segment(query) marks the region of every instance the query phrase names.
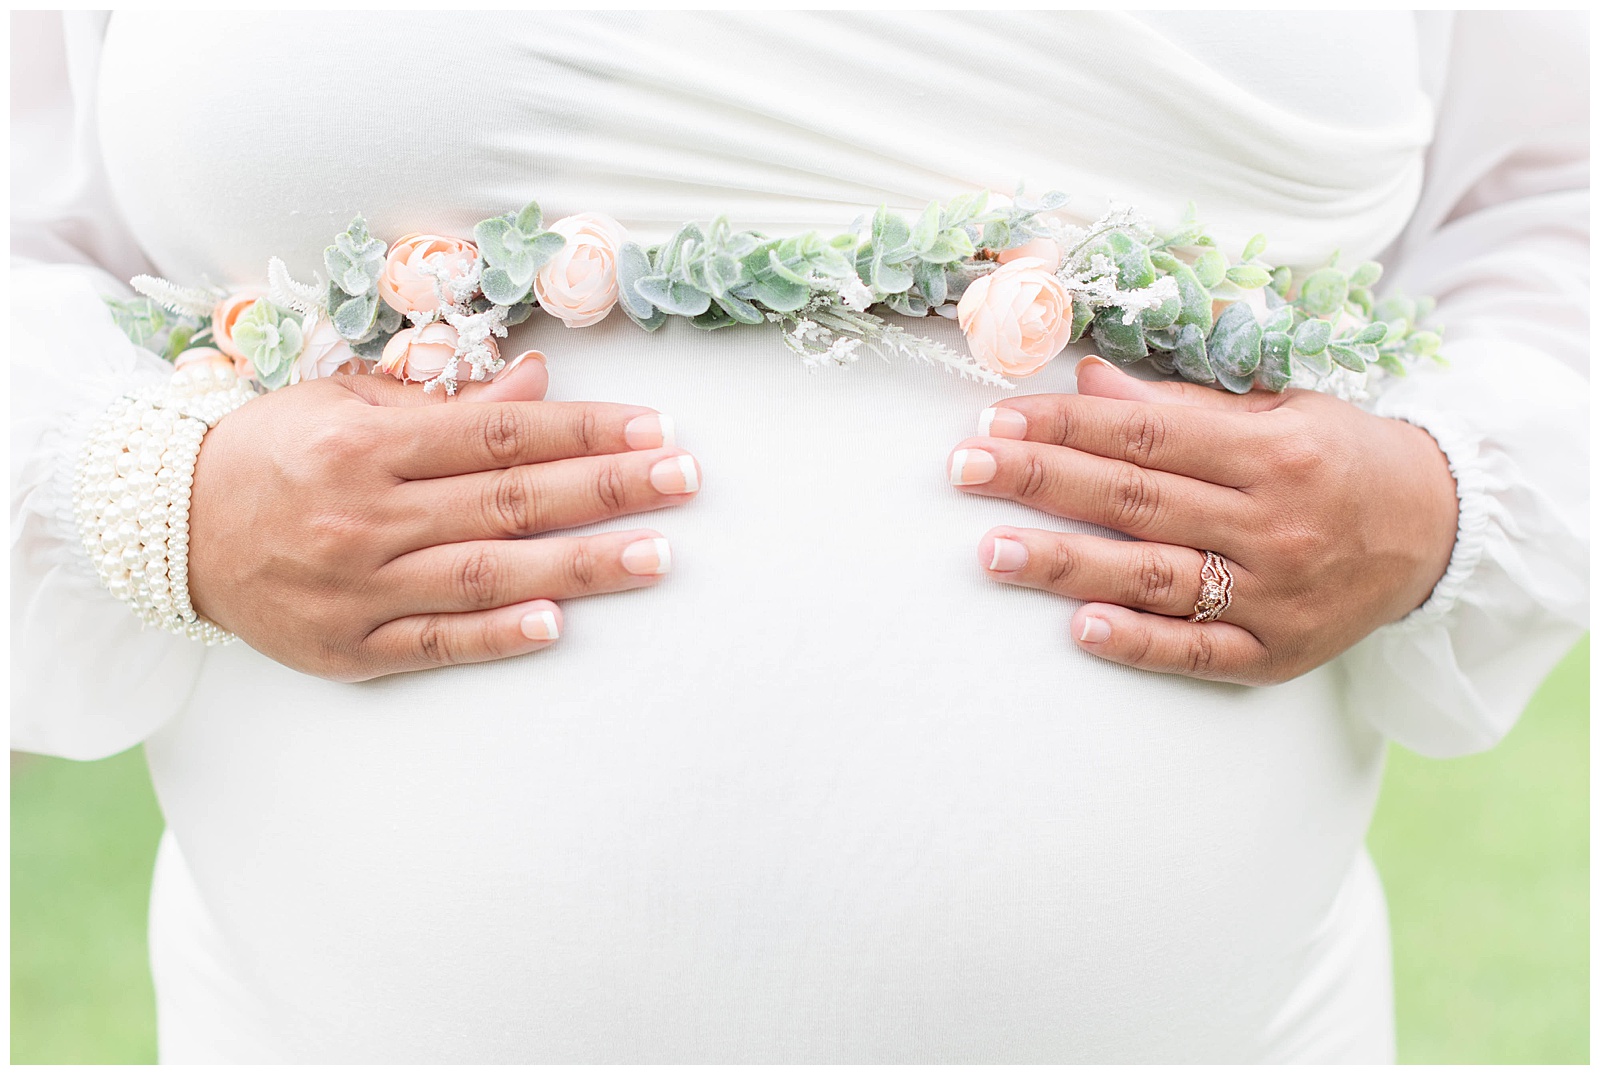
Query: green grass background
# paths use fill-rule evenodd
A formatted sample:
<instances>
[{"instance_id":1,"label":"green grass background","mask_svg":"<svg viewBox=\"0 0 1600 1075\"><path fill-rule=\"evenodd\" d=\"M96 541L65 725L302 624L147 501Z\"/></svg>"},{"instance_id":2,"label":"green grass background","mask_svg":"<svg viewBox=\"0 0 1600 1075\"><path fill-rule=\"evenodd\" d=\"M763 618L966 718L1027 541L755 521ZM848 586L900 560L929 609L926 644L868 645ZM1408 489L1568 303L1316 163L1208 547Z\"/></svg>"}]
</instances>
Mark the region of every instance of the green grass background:
<instances>
[{"instance_id":1,"label":"green grass background","mask_svg":"<svg viewBox=\"0 0 1600 1075\"><path fill-rule=\"evenodd\" d=\"M1393 749L1369 843L1388 890L1393 925L1400 1057L1406 1062L1587 1063L1589 1054L1589 644L1586 638L1549 678L1509 737L1492 753L1440 762ZM154 1008L144 939L148 884L161 821L139 750L89 764L14 755L11 773L11 1058L13 1063L141 1063L155 1060Z\"/></svg>"}]
</instances>

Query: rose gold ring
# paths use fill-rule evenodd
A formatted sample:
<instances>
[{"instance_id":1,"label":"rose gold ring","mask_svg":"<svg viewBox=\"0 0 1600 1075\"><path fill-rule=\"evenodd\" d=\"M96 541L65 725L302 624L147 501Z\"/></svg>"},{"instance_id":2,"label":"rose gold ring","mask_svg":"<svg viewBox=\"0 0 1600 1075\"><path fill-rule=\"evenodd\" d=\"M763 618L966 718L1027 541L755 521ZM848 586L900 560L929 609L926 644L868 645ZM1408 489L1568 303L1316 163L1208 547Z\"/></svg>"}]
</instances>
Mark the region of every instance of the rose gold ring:
<instances>
[{"instance_id":1,"label":"rose gold ring","mask_svg":"<svg viewBox=\"0 0 1600 1075\"><path fill-rule=\"evenodd\" d=\"M1194 613L1188 617L1188 622L1203 623L1218 619L1231 605L1233 578L1227 562L1220 554L1207 550L1204 554L1205 560L1201 570L1201 585L1199 597L1194 607Z\"/></svg>"}]
</instances>

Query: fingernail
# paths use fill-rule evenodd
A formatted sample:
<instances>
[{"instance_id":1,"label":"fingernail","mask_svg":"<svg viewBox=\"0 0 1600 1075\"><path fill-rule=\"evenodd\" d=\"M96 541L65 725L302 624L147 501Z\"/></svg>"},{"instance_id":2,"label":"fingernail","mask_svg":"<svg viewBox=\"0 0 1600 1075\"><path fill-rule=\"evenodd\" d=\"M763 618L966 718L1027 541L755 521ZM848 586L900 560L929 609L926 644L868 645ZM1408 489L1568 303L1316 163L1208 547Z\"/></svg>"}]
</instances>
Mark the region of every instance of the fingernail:
<instances>
[{"instance_id":1,"label":"fingernail","mask_svg":"<svg viewBox=\"0 0 1600 1075\"><path fill-rule=\"evenodd\" d=\"M546 362L546 356L536 350L527 350L515 357L495 376L496 380L508 376L527 359L532 359L541 363Z\"/></svg>"},{"instance_id":2,"label":"fingernail","mask_svg":"<svg viewBox=\"0 0 1600 1075\"><path fill-rule=\"evenodd\" d=\"M622 563L626 570L633 575L659 575L667 573L671 566L671 551L667 539L658 537L638 540L628 545L624 550L621 557Z\"/></svg>"},{"instance_id":3,"label":"fingernail","mask_svg":"<svg viewBox=\"0 0 1600 1075\"><path fill-rule=\"evenodd\" d=\"M681 454L658 462L652 468L649 475L650 483L655 490L663 494L676 494L696 492L700 486L700 479L697 464L691 455Z\"/></svg>"},{"instance_id":4,"label":"fingernail","mask_svg":"<svg viewBox=\"0 0 1600 1075\"><path fill-rule=\"evenodd\" d=\"M675 446L675 423L670 416L662 414L647 414L636 417L627 423L624 430L626 443L630 449L636 450Z\"/></svg>"},{"instance_id":5,"label":"fingernail","mask_svg":"<svg viewBox=\"0 0 1600 1075\"><path fill-rule=\"evenodd\" d=\"M988 408L981 413L979 426L980 435L1004 439L1013 439L1020 440L1025 438L1027 426L1026 418L1022 413L1006 408Z\"/></svg>"},{"instance_id":6,"label":"fingernail","mask_svg":"<svg viewBox=\"0 0 1600 1075\"><path fill-rule=\"evenodd\" d=\"M1025 566L1028 560L1028 551L1025 545L1013 539L1003 538L995 538L989 566L990 571L1013 572Z\"/></svg>"},{"instance_id":7,"label":"fingernail","mask_svg":"<svg viewBox=\"0 0 1600 1075\"><path fill-rule=\"evenodd\" d=\"M997 472L997 463L993 455L981 449L962 449L955 452L951 458L950 479L953 484L960 486L985 483L993 478Z\"/></svg>"},{"instance_id":8,"label":"fingernail","mask_svg":"<svg viewBox=\"0 0 1600 1075\"><path fill-rule=\"evenodd\" d=\"M539 610L526 614L521 621L521 629L526 638L536 641L553 641L560 637L559 625L555 613L550 610Z\"/></svg>"},{"instance_id":9,"label":"fingernail","mask_svg":"<svg viewBox=\"0 0 1600 1075\"><path fill-rule=\"evenodd\" d=\"M1109 639L1111 632L1111 626L1108 621L1094 616L1086 616L1080 636L1080 641L1087 643L1102 643Z\"/></svg>"},{"instance_id":10,"label":"fingernail","mask_svg":"<svg viewBox=\"0 0 1600 1075\"><path fill-rule=\"evenodd\" d=\"M1113 370L1120 372L1117 366L1100 356L1096 355L1087 355L1079 364L1080 369L1084 363L1092 361Z\"/></svg>"}]
</instances>

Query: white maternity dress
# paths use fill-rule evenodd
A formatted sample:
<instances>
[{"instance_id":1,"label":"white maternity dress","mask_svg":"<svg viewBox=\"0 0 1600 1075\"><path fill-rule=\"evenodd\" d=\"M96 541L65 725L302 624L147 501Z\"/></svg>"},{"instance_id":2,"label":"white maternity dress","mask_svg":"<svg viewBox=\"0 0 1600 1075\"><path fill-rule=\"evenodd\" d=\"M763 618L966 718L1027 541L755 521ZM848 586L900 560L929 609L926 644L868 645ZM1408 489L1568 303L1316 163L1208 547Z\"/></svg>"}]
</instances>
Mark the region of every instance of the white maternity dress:
<instances>
[{"instance_id":1,"label":"white maternity dress","mask_svg":"<svg viewBox=\"0 0 1600 1075\"><path fill-rule=\"evenodd\" d=\"M17 30L13 251L13 744L87 758L143 743L168 827L156 871L150 930L164 1061L791 1061L1384 1060L1393 1054L1386 908L1364 845L1388 737L1439 755L1490 746L1587 619L1587 123L1584 34L1559 17L1249 14L982 13L146 14L31 16ZM147 268L179 281L257 283L274 253L303 279L355 213L390 240L412 230L467 235L474 221L538 198L549 219L584 210L613 215L645 242L718 212L773 233L843 227L880 202L899 207L1017 183L1072 192L1078 214L1125 200L1169 227L1192 197L1231 255L1260 229L1276 262L1390 257L1390 283L1440 295L1452 366L1408 377L1369 405L1428 427L1452 457L1463 504L1452 568L1427 606L1327 665L1279 687L1252 689L1129 670L1082 653L1066 635L1073 602L985 579L974 546L993 524L1090 529L949 487L944 460L998 393L932 368L864 359L849 369L805 370L768 328L639 330L619 313L579 331L537 314L508 343L549 354L552 398L638 402L671 414L706 478L692 505L585 529L655 526L673 541L674 572L659 588L566 602L566 635L549 651L505 661L338 685L291 671L241 645L209 650L150 631L93 582L70 521L70 466L87 425L117 391L162 367L119 336L97 300ZM1026 392L1072 391L1071 355L1026 382ZM954 324L934 319L926 330L959 345Z\"/></svg>"}]
</instances>

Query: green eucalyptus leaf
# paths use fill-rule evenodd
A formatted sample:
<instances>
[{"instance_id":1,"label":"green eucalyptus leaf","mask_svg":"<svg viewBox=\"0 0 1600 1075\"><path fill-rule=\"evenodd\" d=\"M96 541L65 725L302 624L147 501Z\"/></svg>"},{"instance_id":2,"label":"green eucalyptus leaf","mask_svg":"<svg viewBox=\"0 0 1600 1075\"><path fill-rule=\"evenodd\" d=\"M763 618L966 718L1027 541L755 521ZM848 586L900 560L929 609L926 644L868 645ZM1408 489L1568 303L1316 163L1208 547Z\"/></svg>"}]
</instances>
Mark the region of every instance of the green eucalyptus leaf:
<instances>
[{"instance_id":1,"label":"green eucalyptus leaf","mask_svg":"<svg viewBox=\"0 0 1600 1075\"><path fill-rule=\"evenodd\" d=\"M1368 320L1372 320L1375 306L1372 293L1369 289L1352 287L1347 296L1347 306L1360 316Z\"/></svg>"},{"instance_id":2,"label":"green eucalyptus leaf","mask_svg":"<svg viewBox=\"0 0 1600 1075\"><path fill-rule=\"evenodd\" d=\"M1264 287L1271 282L1271 274L1263 268L1251 265L1239 265L1226 269L1225 278L1236 286L1247 290L1251 290Z\"/></svg>"},{"instance_id":3,"label":"green eucalyptus leaf","mask_svg":"<svg viewBox=\"0 0 1600 1075\"><path fill-rule=\"evenodd\" d=\"M1261 341L1263 333L1252 309L1244 302L1235 302L1225 307L1218 318L1208 340L1208 354L1219 379L1233 391L1248 391L1233 386L1238 383L1250 384L1261 359Z\"/></svg>"},{"instance_id":4,"label":"green eucalyptus leaf","mask_svg":"<svg viewBox=\"0 0 1600 1075\"><path fill-rule=\"evenodd\" d=\"M1318 376L1325 376L1332 372L1333 366L1327 347L1314 354L1308 354L1295 349L1292 353L1294 360L1305 367L1314 374Z\"/></svg>"},{"instance_id":5,"label":"green eucalyptus leaf","mask_svg":"<svg viewBox=\"0 0 1600 1075\"><path fill-rule=\"evenodd\" d=\"M887 295L906 291L914 284L913 274L902 265L891 265L876 259L871 268L870 286L879 294Z\"/></svg>"},{"instance_id":6,"label":"green eucalyptus leaf","mask_svg":"<svg viewBox=\"0 0 1600 1075\"><path fill-rule=\"evenodd\" d=\"M1263 253L1267 245L1266 235L1258 233L1247 242L1243 250L1241 260L1249 261Z\"/></svg>"},{"instance_id":7,"label":"green eucalyptus leaf","mask_svg":"<svg viewBox=\"0 0 1600 1075\"><path fill-rule=\"evenodd\" d=\"M640 296L657 308L673 315L694 317L704 313L709 309L711 302L710 296L683 281L670 277L657 275L639 278L635 283L635 289Z\"/></svg>"},{"instance_id":8,"label":"green eucalyptus leaf","mask_svg":"<svg viewBox=\"0 0 1600 1075\"><path fill-rule=\"evenodd\" d=\"M1281 298L1287 299L1289 291L1292 285L1293 273L1287 266L1280 266L1272 270L1270 286L1271 290Z\"/></svg>"},{"instance_id":9,"label":"green eucalyptus leaf","mask_svg":"<svg viewBox=\"0 0 1600 1075\"><path fill-rule=\"evenodd\" d=\"M1073 315L1072 328L1069 336L1068 343L1076 343L1094 320L1096 312L1087 302L1074 296L1073 301Z\"/></svg>"},{"instance_id":10,"label":"green eucalyptus leaf","mask_svg":"<svg viewBox=\"0 0 1600 1075\"><path fill-rule=\"evenodd\" d=\"M1431 355L1437 352L1442 345L1442 337L1437 333L1427 330L1414 332L1406 339L1406 349L1416 354L1424 356Z\"/></svg>"},{"instance_id":11,"label":"green eucalyptus leaf","mask_svg":"<svg viewBox=\"0 0 1600 1075\"><path fill-rule=\"evenodd\" d=\"M376 291L361 295L353 296L340 304L333 312L333 325L341 337L348 341L359 340L365 338L376 323L379 303Z\"/></svg>"},{"instance_id":12,"label":"green eucalyptus leaf","mask_svg":"<svg viewBox=\"0 0 1600 1075\"><path fill-rule=\"evenodd\" d=\"M782 313L797 310L806 303L810 296L809 288L785 277L773 275L763 275L754 280L752 286L753 297L771 310Z\"/></svg>"},{"instance_id":13,"label":"green eucalyptus leaf","mask_svg":"<svg viewBox=\"0 0 1600 1075\"><path fill-rule=\"evenodd\" d=\"M881 206L874 217L872 229L872 241L879 250L888 251L908 244L910 239L910 230L904 219L897 213L891 211L885 206Z\"/></svg>"},{"instance_id":14,"label":"green eucalyptus leaf","mask_svg":"<svg viewBox=\"0 0 1600 1075\"><path fill-rule=\"evenodd\" d=\"M1388 372L1396 376L1406 376L1408 372L1403 363L1392 353L1385 352L1380 354L1378 361L1379 366Z\"/></svg>"},{"instance_id":15,"label":"green eucalyptus leaf","mask_svg":"<svg viewBox=\"0 0 1600 1075\"><path fill-rule=\"evenodd\" d=\"M1181 305L1178 323L1194 325L1204 334L1208 334L1213 326L1211 294L1198 280L1188 266L1178 262L1175 269L1170 270L1170 274L1178 286Z\"/></svg>"},{"instance_id":16,"label":"green eucalyptus leaf","mask_svg":"<svg viewBox=\"0 0 1600 1075\"><path fill-rule=\"evenodd\" d=\"M1367 365L1366 359L1357 348L1337 343L1331 343L1327 349L1327 355L1340 365L1355 372L1364 372ZM1375 348L1371 348L1373 361L1376 361L1377 353Z\"/></svg>"},{"instance_id":17,"label":"green eucalyptus leaf","mask_svg":"<svg viewBox=\"0 0 1600 1075\"><path fill-rule=\"evenodd\" d=\"M1380 344L1387 338L1389 330L1388 324L1378 322L1363 327L1352 336L1353 342L1360 344Z\"/></svg>"},{"instance_id":18,"label":"green eucalyptus leaf","mask_svg":"<svg viewBox=\"0 0 1600 1075\"><path fill-rule=\"evenodd\" d=\"M738 323L736 319L719 306L711 306L708 296L708 309L700 314L693 317L690 323L703 330L710 331L728 327Z\"/></svg>"},{"instance_id":19,"label":"green eucalyptus leaf","mask_svg":"<svg viewBox=\"0 0 1600 1075\"><path fill-rule=\"evenodd\" d=\"M511 252L507 244L507 238L515 229L513 222L504 216L490 218L479 222L473 229L474 241L485 262L492 266L502 266L511 259Z\"/></svg>"},{"instance_id":20,"label":"green eucalyptus leaf","mask_svg":"<svg viewBox=\"0 0 1600 1075\"><path fill-rule=\"evenodd\" d=\"M947 283L945 272L942 267L919 260L914 267L913 273L918 290L930 306L942 305L946 301Z\"/></svg>"},{"instance_id":21,"label":"green eucalyptus leaf","mask_svg":"<svg viewBox=\"0 0 1600 1075\"><path fill-rule=\"evenodd\" d=\"M1215 374L1208 357L1205 336L1195 324L1181 324L1178 330L1177 344L1172 353L1172 358L1177 370L1185 379L1194 383L1204 384L1215 383Z\"/></svg>"},{"instance_id":22,"label":"green eucalyptus leaf","mask_svg":"<svg viewBox=\"0 0 1600 1075\"><path fill-rule=\"evenodd\" d=\"M1135 317L1132 324L1123 324L1126 311L1119 307L1107 307L1099 312L1091 326L1091 333L1103 357L1120 365L1130 365L1146 357L1148 353L1148 346L1144 338L1143 329Z\"/></svg>"},{"instance_id":23,"label":"green eucalyptus leaf","mask_svg":"<svg viewBox=\"0 0 1600 1075\"><path fill-rule=\"evenodd\" d=\"M719 295L714 299L715 305L719 307L729 316L742 323L755 325L765 323L765 317L760 310L750 303L732 294Z\"/></svg>"},{"instance_id":24,"label":"green eucalyptus leaf","mask_svg":"<svg viewBox=\"0 0 1600 1075\"><path fill-rule=\"evenodd\" d=\"M527 320L537 306L536 302L530 300L517 303L507 308L506 314L502 323L507 326L516 326Z\"/></svg>"},{"instance_id":25,"label":"green eucalyptus leaf","mask_svg":"<svg viewBox=\"0 0 1600 1075\"><path fill-rule=\"evenodd\" d=\"M652 309L652 314L646 318L639 318L625 306L624 313L636 324L648 332L653 332L660 328L666 321L668 316L664 311Z\"/></svg>"},{"instance_id":26,"label":"green eucalyptus leaf","mask_svg":"<svg viewBox=\"0 0 1600 1075\"><path fill-rule=\"evenodd\" d=\"M1338 313L1344 306L1348 290L1348 277L1341 271L1330 267L1311 273L1302 284L1297 303L1303 311L1314 316L1328 316Z\"/></svg>"},{"instance_id":27,"label":"green eucalyptus leaf","mask_svg":"<svg viewBox=\"0 0 1600 1075\"><path fill-rule=\"evenodd\" d=\"M896 312L909 317L925 317L930 306L922 296L912 292L905 292L888 296L885 300L886 305Z\"/></svg>"},{"instance_id":28,"label":"green eucalyptus leaf","mask_svg":"<svg viewBox=\"0 0 1600 1075\"><path fill-rule=\"evenodd\" d=\"M1265 332L1262 337L1261 354L1261 363L1256 376L1257 382L1270 391L1280 392L1287 388L1292 378L1292 339L1286 332Z\"/></svg>"},{"instance_id":29,"label":"green eucalyptus leaf","mask_svg":"<svg viewBox=\"0 0 1600 1075\"><path fill-rule=\"evenodd\" d=\"M649 257L637 243L626 242L619 248L616 266L619 302L627 315L638 323L643 324L651 319L656 312L653 304L636 290L636 282L652 273Z\"/></svg>"},{"instance_id":30,"label":"green eucalyptus leaf","mask_svg":"<svg viewBox=\"0 0 1600 1075\"><path fill-rule=\"evenodd\" d=\"M1378 318L1387 321L1403 321L1409 326L1416 323L1419 318L1418 303L1402 296L1392 296L1377 304L1376 313Z\"/></svg>"},{"instance_id":31,"label":"green eucalyptus leaf","mask_svg":"<svg viewBox=\"0 0 1600 1075\"><path fill-rule=\"evenodd\" d=\"M1303 354L1318 354L1327 346L1332 334L1332 324L1325 320L1312 318L1303 322L1295 332L1293 340L1294 349Z\"/></svg>"},{"instance_id":32,"label":"green eucalyptus leaf","mask_svg":"<svg viewBox=\"0 0 1600 1075\"><path fill-rule=\"evenodd\" d=\"M546 231L540 234L533 239L527 252L532 264L532 273L536 273L557 253L564 248L567 239L558 233Z\"/></svg>"},{"instance_id":33,"label":"green eucalyptus leaf","mask_svg":"<svg viewBox=\"0 0 1600 1075\"><path fill-rule=\"evenodd\" d=\"M1255 371L1248 375L1239 375L1225 369L1213 361L1213 366L1216 376L1217 382L1229 391L1236 394L1244 394L1250 391L1255 385Z\"/></svg>"},{"instance_id":34,"label":"green eucalyptus leaf","mask_svg":"<svg viewBox=\"0 0 1600 1075\"><path fill-rule=\"evenodd\" d=\"M1350 272L1350 287L1355 288L1369 288L1381 278L1383 271L1383 266L1378 262L1369 260L1359 264Z\"/></svg>"},{"instance_id":35,"label":"green eucalyptus leaf","mask_svg":"<svg viewBox=\"0 0 1600 1075\"><path fill-rule=\"evenodd\" d=\"M938 238L940 230L940 209L937 202L932 202L924 210L911 232L910 243L913 249L920 253L926 252Z\"/></svg>"},{"instance_id":36,"label":"green eucalyptus leaf","mask_svg":"<svg viewBox=\"0 0 1600 1075\"><path fill-rule=\"evenodd\" d=\"M1117 282L1119 289L1128 290L1149 287L1156 281L1156 269L1148 249L1122 232L1112 232L1106 239L1117 268Z\"/></svg>"},{"instance_id":37,"label":"green eucalyptus leaf","mask_svg":"<svg viewBox=\"0 0 1600 1075\"><path fill-rule=\"evenodd\" d=\"M485 296L492 302L498 305L510 306L521 302L528 296L531 285L531 277L519 281L512 278L503 268L497 267L485 268L481 276L480 286Z\"/></svg>"},{"instance_id":38,"label":"green eucalyptus leaf","mask_svg":"<svg viewBox=\"0 0 1600 1075\"><path fill-rule=\"evenodd\" d=\"M1223 281L1228 266L1227 261L1221 251L1212 246L1203 251L1193 264L1192 269L1199 283L1208 289L1215 287Z\"/></svg>"},{"instance_id":39,"label":"green eucalyptus leaf","mask_svg":"<svg viewBox=\"0 0 1600 1075\"><path fill-rule=\"evenodd\" d=\"M1289 333L1294 327L1295 311L1292 306L1284 305L1275 309L1263 324L1263 333Z\"/></svg>"},{"instance_id":40,"label":"green eucalyptus leaf","mask_svg":"<svg viewBox=\"0 0 1600 1075\"><path fill-rule=\"evenodd\" d=\"M514 222L516 230L526 235L536 235L542 230L542 211L537 201L531 201L517 213Z\"/></svg>"},{"instance_id":41,"label":"green eucalyptus leaf","mask_svg":"<svg viewBox=\"0 0 1600 1075\"><path fill-rule=\"evenodd\" d=\"M1140 313L1138 320L1142 328L1146 331L1165 329L1175 324L1182 309L1180 300L1176 296L1165 299L1159 306L1146 309Z\"/></svg>"}]
</instances>

